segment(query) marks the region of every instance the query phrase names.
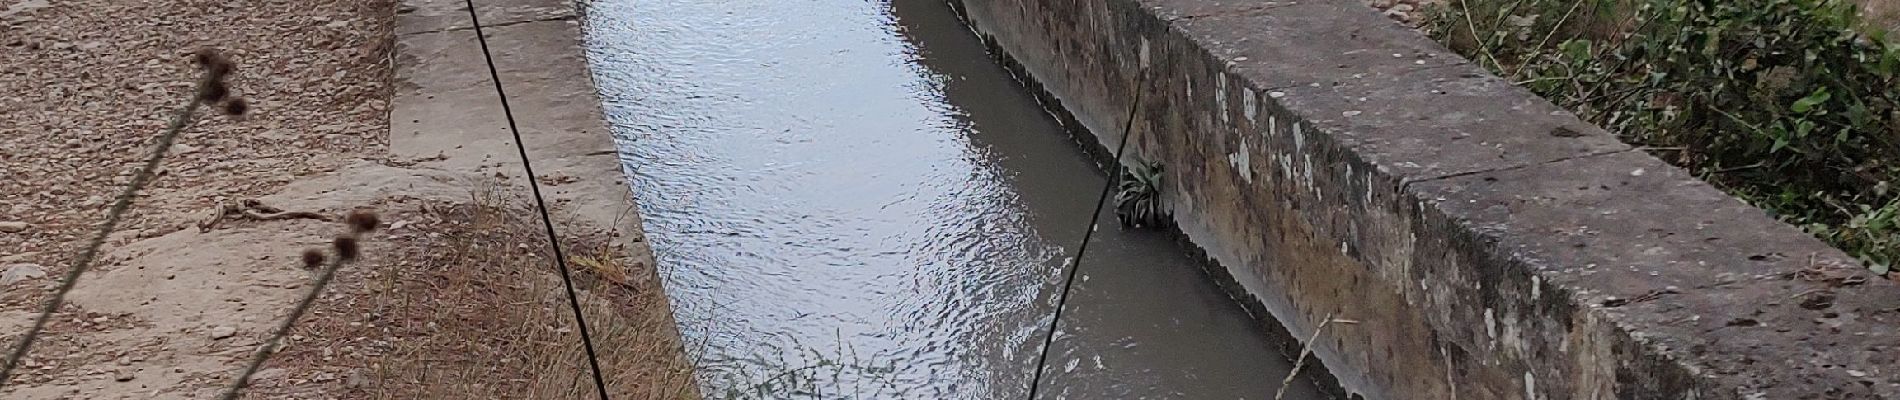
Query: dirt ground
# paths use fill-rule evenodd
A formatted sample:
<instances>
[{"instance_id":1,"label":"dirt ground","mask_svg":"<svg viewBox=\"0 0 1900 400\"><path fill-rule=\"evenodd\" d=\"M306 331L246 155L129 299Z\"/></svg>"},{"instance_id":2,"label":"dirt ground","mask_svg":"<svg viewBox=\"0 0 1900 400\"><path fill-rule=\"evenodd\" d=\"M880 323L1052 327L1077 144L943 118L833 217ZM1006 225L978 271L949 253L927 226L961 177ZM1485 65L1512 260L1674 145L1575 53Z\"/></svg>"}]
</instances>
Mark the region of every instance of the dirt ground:
<instances>
[{"instance_id":1,"label":"dirt ground","mask_svg":"<svg viewBox=\"0 0 1900 400\"><path fill-rule=\"evenodd\" d=\"M106 256L77 289L28 358L27 369L0 391L10 398L135 398L189 396L190 386L227 374L232 357L248 352L237 340L212 339L212 332L241 327L256 330L280 312L305 274L289 262L297 246L322 242L329 233L308 220L200 234L193 224L222 200L262 196L376 154L387 138L387 59L393 8L376 0L239 2L180 0L139 2L6 0L0 8L0 108L9 121L0 128L0 171L9 183L0 186L0 222L14 224L16 232L0 232L0 272L16 271L16 279L0 289L0 326L9 348L69 262L76 247L101 219L105 209L176 108L188 98L196 72L188 54L200 48L218 48L240 65L231 81L235 92L249 101L254 111L244 118L209 116L184 133L158 178L108 245ZM343 205L279 204L284 207L336 212Z\"/></svg>"},{"instance_id":2,"label":"dirt ground","mask_svg":"<svg viewBox=\"0 0 1900 400\"><path fill-rule=\"evenodd\" d=\"M188 99L196 74L190 52L217 47L238 64L231 88L253 106L245 117L206 115L185 132L157 178L30 352L22 372L0 387L0 399L210 398L223 386L307 287L311 274L298 264L300 250L323 247L343 227L315 219L227 220L201 229L218 205L251 198L282 209L332 215L363 208L382 212L385 229L365 239L365 260L347 269L257 378L254 398L314 398L517 397L561 388L586 367L568 351L575 342L564 297L555 296L551 268L532 221L507 216L521 213L519 198L481 195L518 189L485 176L418 167L425 159L403 158L389 152L389 121L396 4L389 0L216 1L0 0L0 94L0 177L0 329L0 341L12 347L67 266L172 113ZM628 261L610 238L640 235L569 224L562 228L588 266L581 276L599 325L647 354L625 358L619 383L655 393L674 393L690 383L650 262ZM446 387L441 377L505 377L511 384ZM513 232L520 246L467 247L496 232ZM470 213L488 215L489 225L469 224ZM510 308L481 303L499 298Z\"/></svg>"},{"instance_id":3,"label":"dirt ground","mask_svg":"<svg viewBox=\"0 0 1900 400\"><path fill-rule=\"evenodd\" d=\"M1859 0L1865 10L1865 15L1871 22L1891 30L1900 30L1900 0Z\"/></svg>"}]
</instances>

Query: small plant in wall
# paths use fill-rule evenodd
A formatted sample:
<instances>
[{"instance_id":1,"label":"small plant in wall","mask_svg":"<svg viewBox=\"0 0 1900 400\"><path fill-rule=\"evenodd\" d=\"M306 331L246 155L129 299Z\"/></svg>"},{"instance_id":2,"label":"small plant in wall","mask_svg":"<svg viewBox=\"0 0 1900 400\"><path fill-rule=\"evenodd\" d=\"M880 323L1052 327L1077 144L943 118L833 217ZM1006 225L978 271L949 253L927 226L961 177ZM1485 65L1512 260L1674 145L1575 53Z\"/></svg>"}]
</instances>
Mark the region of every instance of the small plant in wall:
<instances>
[{"instance_id":1,"label":"small plant in wall","mask_svg":"<svg viewBox=\"0 0 1900 400\"><path fill-rule=\"evenodd\" d=\"M1123 169L1121 180L1115 198L1116 211L1118 219L1123 227L1156 228L1164 226L1167 220L1165 212L1162 207L1160 193L1163 177L1163 168L1160 164L1146 161L1137 161L1132 167Z\"/></svg>"}]
</instances>

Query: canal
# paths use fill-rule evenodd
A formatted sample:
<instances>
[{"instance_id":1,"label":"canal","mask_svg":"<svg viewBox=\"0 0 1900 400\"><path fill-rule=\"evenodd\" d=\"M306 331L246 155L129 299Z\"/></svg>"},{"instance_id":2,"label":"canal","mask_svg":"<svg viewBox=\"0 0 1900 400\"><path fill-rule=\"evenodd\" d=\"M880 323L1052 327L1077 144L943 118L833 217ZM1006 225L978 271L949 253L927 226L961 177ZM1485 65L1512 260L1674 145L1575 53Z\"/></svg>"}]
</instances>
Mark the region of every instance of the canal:
<instances>
[{"instance_id":1,"label":"canal","mask_svg":"<svg viewBox=\"0 0 1900 400\"><path fill-rule=\"evenodd\" d=\"M807 388L775 397L967 399L1023 398L1065 263L1074 253L1106 176L1038 103L997 64L942 0L592 0L586 21L589 56L686 341L710 395L784 376L799 376ZM1202 272L1200 264L1167 233L1119 230L1110 214L1094 237L1052 353L1044 398L1269 399L1292 366L1280 350L1289 340L1247 314ZM1319 388L1301 378L1286 398L1325 399Z\"/></svg>"}]
</instances>

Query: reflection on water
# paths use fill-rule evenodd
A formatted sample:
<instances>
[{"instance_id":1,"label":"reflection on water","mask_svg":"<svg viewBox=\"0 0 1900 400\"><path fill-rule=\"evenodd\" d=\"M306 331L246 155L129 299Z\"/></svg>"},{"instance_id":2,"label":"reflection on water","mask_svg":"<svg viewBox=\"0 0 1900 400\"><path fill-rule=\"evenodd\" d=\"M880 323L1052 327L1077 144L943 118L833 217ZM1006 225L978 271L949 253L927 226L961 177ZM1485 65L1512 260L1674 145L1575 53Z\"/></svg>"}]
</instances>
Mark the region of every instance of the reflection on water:
<instances>
[{"instance_id":1,"label":"reflection on water","mask_svg":"<svg viewBox=\"0 0 1900 400\"><path fill-rule=\"evenodd\" d=\"M890 371L818 377L829 387L882 387L881 397L990 399L1023 396L1064 259L1072 253L1104 178L1047 114L994 64L941 1L595 0L589 6L588 41L594 69L684 333L708 366L701 375L746 373L756 376L821 359L886 365ZM1071 398L1269 398L1288 367L1267 334L1203 276L1166 235L1115 231L1111 227L1097 234L1055 350L1047 391ZM1312 388L1298 387L1293 398L1312 398Z\"/></svg>"}]
</instances>

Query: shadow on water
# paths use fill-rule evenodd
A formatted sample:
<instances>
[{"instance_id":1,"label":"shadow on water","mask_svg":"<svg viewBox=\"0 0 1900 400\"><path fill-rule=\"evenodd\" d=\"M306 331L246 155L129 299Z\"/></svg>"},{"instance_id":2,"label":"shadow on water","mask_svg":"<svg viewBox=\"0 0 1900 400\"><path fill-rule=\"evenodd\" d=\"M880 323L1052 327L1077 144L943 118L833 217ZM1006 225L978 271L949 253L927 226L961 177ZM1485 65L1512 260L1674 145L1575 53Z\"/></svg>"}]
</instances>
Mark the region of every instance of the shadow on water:
<instances>
[{"instance_id":1,"label":"shadow on water","mask_svg":"<svg viewBox=\"0 0 1900 400\"><path fill-rule=\"evenodd\" d=\"M701 374L763 374L784 363L839 356L891 367L874 378L911 398L1021 398L1050 313L1060 269L1077 244L1105 176L1047 113L996 64L941 0L847 1L731 0L593 0L587 23L589 54L678 317L690 342L707 344L693 351L708 361ZM1291 365L1277 350L1286 340L1270 333L1202 274L1198 263L1167 234L1117 231L1111 217L1094 239L1052 356L1046 392L1070 398L1269 399ZM1301 379L1288 398L1324 398ZM819 383L857 387L865 377Z\"/></svg>"}]
</instances>

